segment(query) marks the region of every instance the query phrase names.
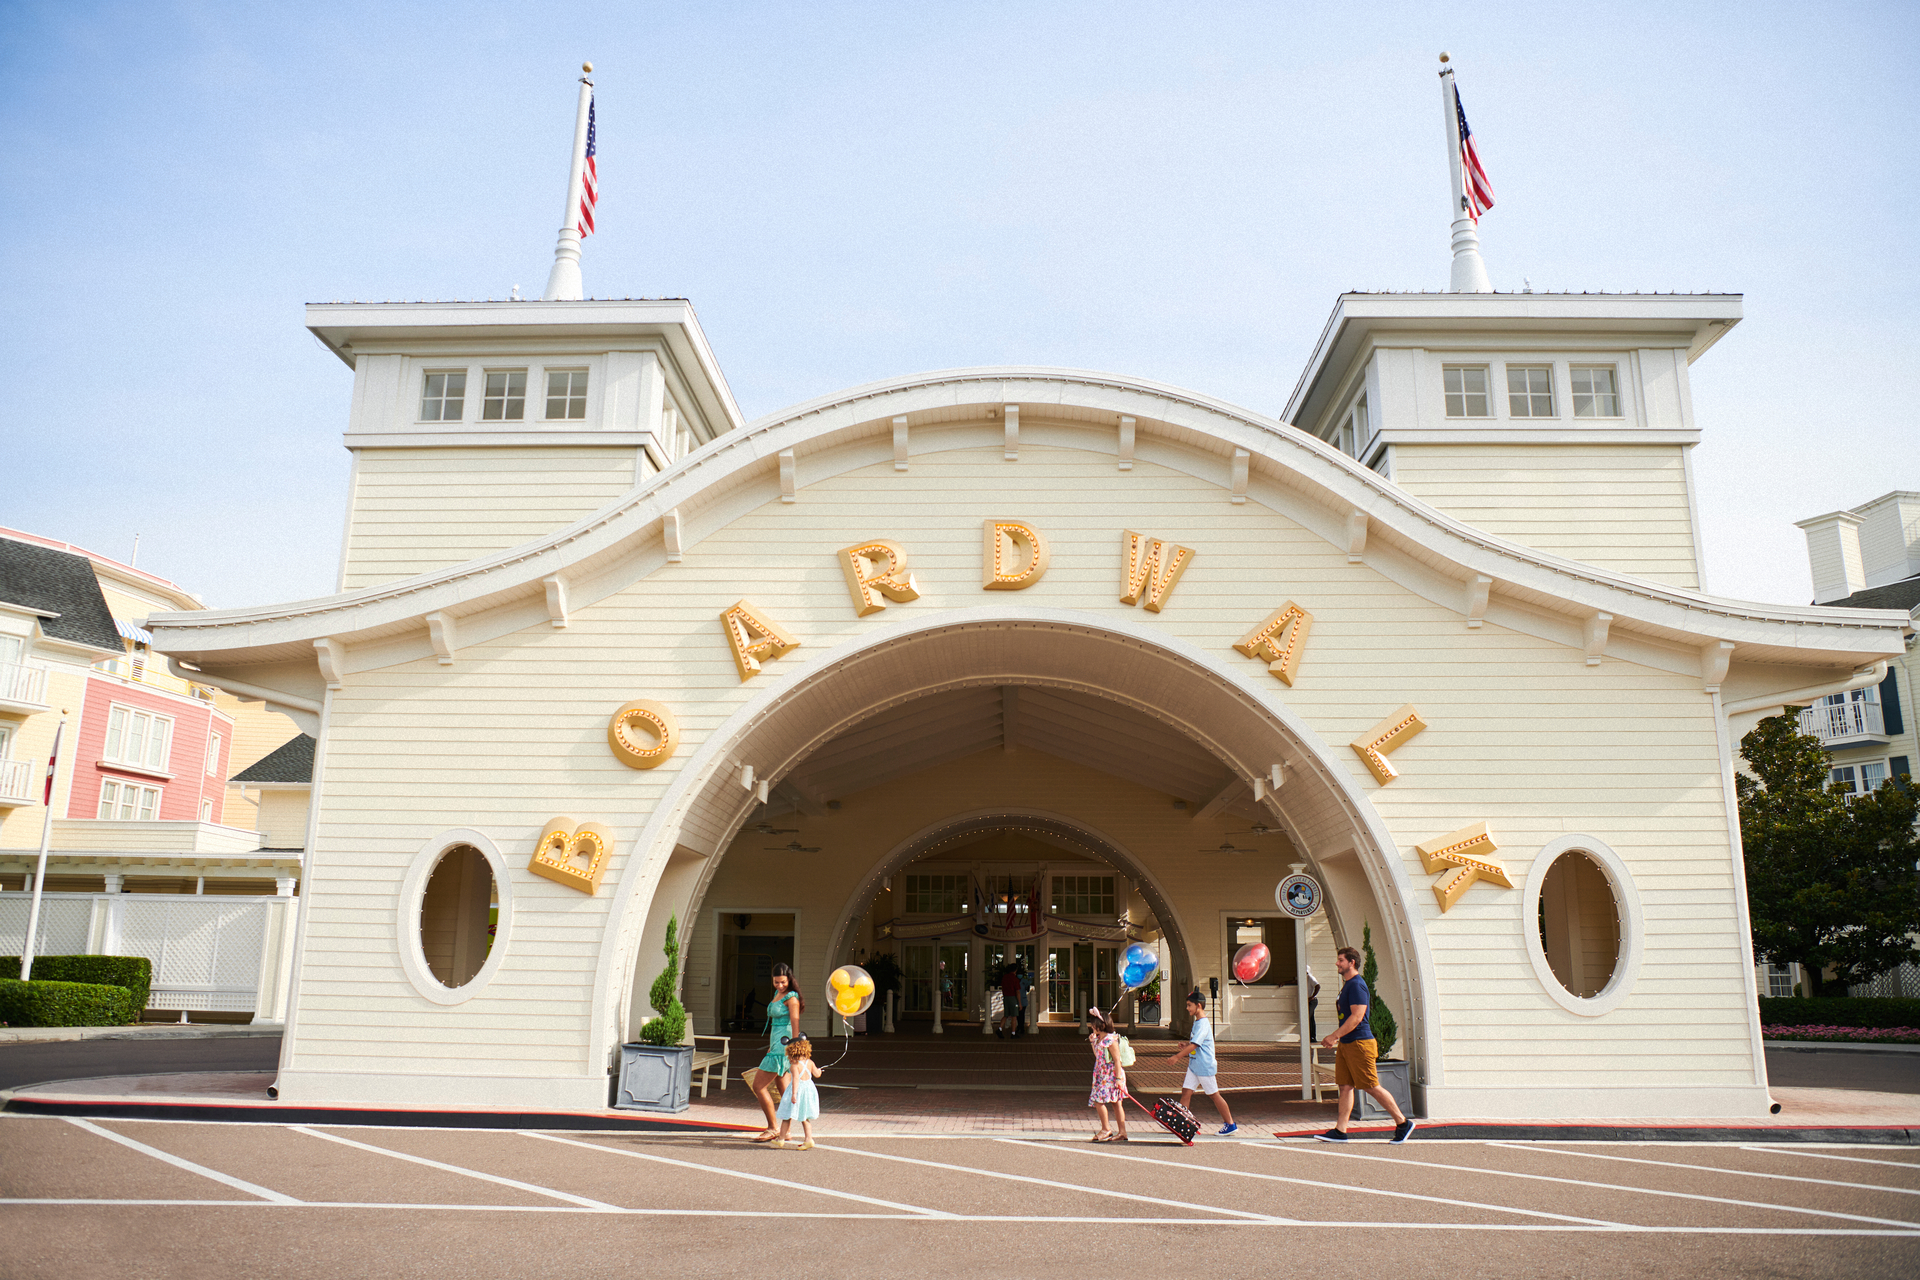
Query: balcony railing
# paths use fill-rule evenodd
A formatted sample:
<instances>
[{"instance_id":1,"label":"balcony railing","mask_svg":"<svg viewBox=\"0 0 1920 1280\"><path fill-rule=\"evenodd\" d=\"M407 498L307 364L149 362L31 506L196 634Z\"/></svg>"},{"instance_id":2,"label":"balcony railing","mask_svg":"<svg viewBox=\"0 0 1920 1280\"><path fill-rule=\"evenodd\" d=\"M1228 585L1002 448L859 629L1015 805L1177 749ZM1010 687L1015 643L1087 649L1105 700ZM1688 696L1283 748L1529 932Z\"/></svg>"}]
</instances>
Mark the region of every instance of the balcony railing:
<instances>
[{"instance_id":1,"label":"balcony railing","mask_svg":"<svg viewBox=\"0 0 1920 1280\"><path fill-rule=\"evenodd\" d=\"M36 803L38 798L35 793L33 784L36 776L35 762L28 760L0 760L0 805L16 806Z\"/></svg>"},{"instance_id":2,"label":"balcony railing","mask_svg":"<svg viewBox=\"0 0 1920 1280\"><path fill-rule=\"evenodd\" d=\"M0 702L45 709L46 669L18 663L0 663Z\"/></svg>"},{"instance_id":3,"label":"balcony railing","mask_svg":"<svg viewBox=\"0 0 1920 1280\"><path fill-rule=\"evenodd\" d=\"M1798 728L1803 733L1818 737L1823 745L1850 741L1885 740L1884 724L1882 708L1878 702L1853 700L1838 705L1820 704L1803 709L1798 715Z\"/></svg>"}]
</instances>

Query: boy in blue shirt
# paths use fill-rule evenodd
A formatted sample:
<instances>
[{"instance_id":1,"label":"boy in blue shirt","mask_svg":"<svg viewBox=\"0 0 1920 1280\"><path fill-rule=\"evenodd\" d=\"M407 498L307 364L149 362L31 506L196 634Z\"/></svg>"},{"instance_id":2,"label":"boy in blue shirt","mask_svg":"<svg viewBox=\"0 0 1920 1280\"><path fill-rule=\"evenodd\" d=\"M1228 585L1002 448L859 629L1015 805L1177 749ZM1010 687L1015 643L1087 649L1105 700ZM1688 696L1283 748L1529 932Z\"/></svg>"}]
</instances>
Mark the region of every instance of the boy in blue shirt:
<instances>
[{"instance_id":1,"label":"boy in blue shirt","mask_svg":"<svg viewBox=\"0 0 1920 1280\"><path fill-rule=\"evenodd\" d=\"M1188 1107L1197 1088L1210 1096L1224 1124L1218 1132L1220 1136L1229 1136L1237 1132L1237 1126L1217 1082L1217 1062L1211 1025L1205 1014L1205 996L1197 989L1186 998L1186 1009L1192 1024L1188 1040L1169 1059L1170 1064L1178 1065L1185 1059L1189 1064L1184 1079L1181 1106Z\"/></svg>"}]
</instances>

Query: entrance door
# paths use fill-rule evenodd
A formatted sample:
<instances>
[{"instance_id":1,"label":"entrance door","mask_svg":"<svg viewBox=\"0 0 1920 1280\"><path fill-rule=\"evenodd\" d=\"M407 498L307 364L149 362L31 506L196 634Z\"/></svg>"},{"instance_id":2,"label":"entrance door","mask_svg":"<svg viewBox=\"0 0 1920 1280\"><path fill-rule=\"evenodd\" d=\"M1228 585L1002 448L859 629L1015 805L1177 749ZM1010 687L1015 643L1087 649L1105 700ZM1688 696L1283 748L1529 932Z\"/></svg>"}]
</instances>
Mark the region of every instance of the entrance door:
<instances>
[{"instance_id":1,"label":"entrance door","mask_svg":"<svg viewBox=\"0 0 1920 1280\"><path fill-rule=\"evenodd\" d=\"M986 1008L990 1014L1000 1000L1000 978L1008 964L1017 965L1021 973L1030 977L1035 975L1036 946L1032 944L989 944L985 949L985 974Z\"/></svg>"},{"instance_id":2,"label":"entrance door","mask_svg":"<svg viewBox=\"0 0 1920 1280\"><path fill-rule=\"evenodd\" d=\"M903 944L904 1009L906 1013L931 1017L934 993L938 989L942 1019L964 1016L970 1005L969 946L965 943L936 945L930 942L907 942Z\"/></svg>"},{"instance_id":3,"label":"entrance door","mask_svg":"<svg viewBox=\"0 0 1920 1280\"><path fill-rule=\"evenodd\" d=\"M1110 944L1076 943L1071 948L1050 948L1050 1009L1052 1013L1076 1017L1082 1009L1096 1007L1109 1014L1119 998L1118 947Z\"/></svg>"},{"instance_id":4,"label":"entrance door","mask_svg":"<svg viewBox=\"0 0 1920 1280\"><path fill-rule=\"evenodd\" d=\"M717 1022L730 1031L758 1033L767 1027L766 1007L773 998L771 975L774 964L792 964L794 951L793 918L791 914L757 914L720 912L719 1004L715 1012Z\"/></svg>"},{"instance_id":5,"label":"entrance door","mask_svg":"<svg viewBox=\"0 0 1920 1280\"><path fill-rule=\"evenodd\" d=\"M942 1002L942 1018L958 1015L965 1016L970 1003L969 945L962 943L957 945L944 944L938 947L938 969Z\"/></svg>"}]
</instances>

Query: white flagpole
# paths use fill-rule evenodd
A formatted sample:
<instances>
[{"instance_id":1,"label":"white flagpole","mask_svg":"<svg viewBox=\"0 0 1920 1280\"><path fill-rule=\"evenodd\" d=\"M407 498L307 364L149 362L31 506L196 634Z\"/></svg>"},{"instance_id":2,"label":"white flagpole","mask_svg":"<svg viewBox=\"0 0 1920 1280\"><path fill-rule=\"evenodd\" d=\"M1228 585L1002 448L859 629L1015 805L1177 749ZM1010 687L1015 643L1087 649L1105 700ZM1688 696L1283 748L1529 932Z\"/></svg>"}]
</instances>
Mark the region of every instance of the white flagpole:
<instances>
[{"instance_id":1,"label":"white flagpole","mask_svg":"<svg viewBox=\"0 0 1920 1280\"><path fill-rule=\"evenodd\" d=\"M42 835L36 867L26 934L21 955L20 980L30 980L35 953L36 934L41 911L43 888L49 851L53 807L52 803L57 763L68 714L63 710L49 758L44 792L45 810Z\"/></svg>"},{"instance_id":2,"label":"white flagpole","mask_svg":"<svg viewBox=\"0 0 1920 1280\"><path fill-rule=\"evenodd\" d=\"M1457 91L1448 53L1438 55L1444 68L1439 73L1442 91L1445 134L1448 141L1452 228L1452 261L1449 293L1490 293L1494 291L1481 256L1476 224L1468 213L1465 191Z\"/></svg>"},{"instance_id":3,"label":"white flagpole","mask_svg":"<svg viewBox=\"0 0 1920 1280\"><path fill-rule=\"evenodd\" d=\"M588 77L592 71L592 63L584 63L577 109L577 116L565 210L548 283L542 300L580 300L583 296L583 285L579 262L581 238L578 226L583 188L584 160L593 83Z\"/></svg>"}]
</instances>

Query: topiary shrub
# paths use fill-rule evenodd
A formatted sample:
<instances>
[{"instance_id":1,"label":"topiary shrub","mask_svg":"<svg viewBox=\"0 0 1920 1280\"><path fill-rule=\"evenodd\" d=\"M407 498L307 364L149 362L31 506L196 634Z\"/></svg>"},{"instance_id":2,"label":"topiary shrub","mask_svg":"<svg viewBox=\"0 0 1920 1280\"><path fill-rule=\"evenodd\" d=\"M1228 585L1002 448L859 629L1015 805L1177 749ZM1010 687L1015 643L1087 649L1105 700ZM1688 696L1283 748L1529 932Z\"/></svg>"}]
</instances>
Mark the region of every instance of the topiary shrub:
<instances>
[{"instance_id":1,"label":"topiary shrub","mask_svg":"<svg viewBox=\"0 0 1920 1280\"><path fill-rule=\"evenodd\" d=\"M137 1011L133 1005L131 993L125 987L56 981L0 979L0 1022L17 1027L71 1027L123 1025L132 1022Z\"/></svg>"},{"instance_id":2,"label":"topiary shrub","mask_svg":"<svg viewBox=\"0 0 1920 1280\"><path fill-rule=\"evenodd\" d=\"M1363 923L1363 969L1361 975L1367 986L1371 1001L1368 1018L1376 1039L1379 1059L1385 1060L1397 1040L1397 1023L1381 997L1377 985L1378 965L1370 940L1370 924Z\"/></svg>"},{"instance_id":3,"label":"topiary shrub","mask_svg":"<svg viewBox=\"0 0 1920 1280\"><path fill-rule=\"evenodd\" d=\"M36 956L33 969L34 981L51 981L116 986L128 989L132 1000L132 1017L126 1021L136 1020L148 1004L152 974L152 963L147 957L77 954ZM20 956L0 956L0 979L18 979L20 970Z\"/></svg>"},{"instance_id":4,"label":"topiary shrub","mask_svg":"<svg viewBox=\"0 0 1920 1280\"><path fill-rule=\"evenodd\" d=\"M656 977L649 990L649 1002L659 1016L650 1020L640 1029L639 1037L642 1042L658 1046L673 1046L681 1043L687 1031L687 1014L677 995L679 947L677 939L677 916L669 918L663 950L667 958L666 968Z\"/></svg>"}]
</instances>

